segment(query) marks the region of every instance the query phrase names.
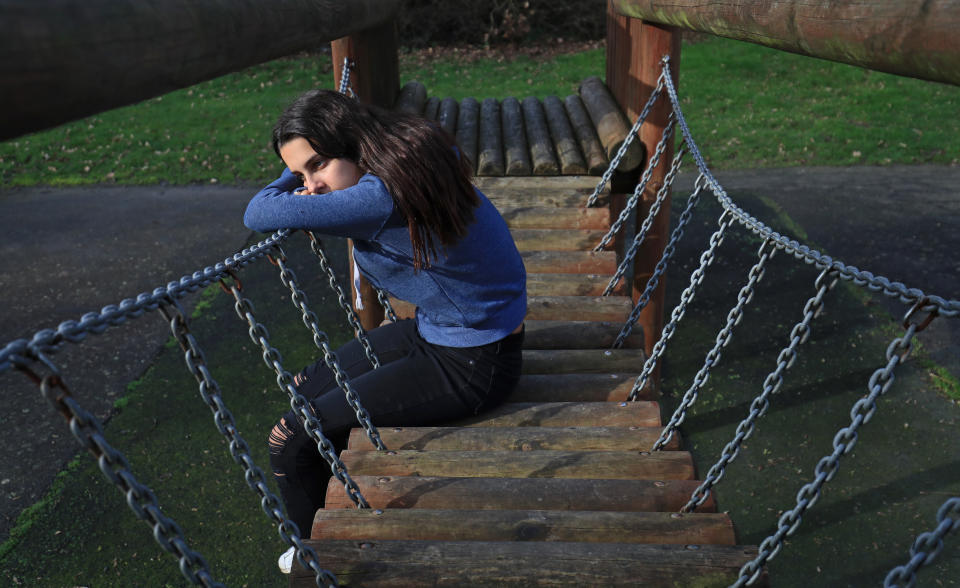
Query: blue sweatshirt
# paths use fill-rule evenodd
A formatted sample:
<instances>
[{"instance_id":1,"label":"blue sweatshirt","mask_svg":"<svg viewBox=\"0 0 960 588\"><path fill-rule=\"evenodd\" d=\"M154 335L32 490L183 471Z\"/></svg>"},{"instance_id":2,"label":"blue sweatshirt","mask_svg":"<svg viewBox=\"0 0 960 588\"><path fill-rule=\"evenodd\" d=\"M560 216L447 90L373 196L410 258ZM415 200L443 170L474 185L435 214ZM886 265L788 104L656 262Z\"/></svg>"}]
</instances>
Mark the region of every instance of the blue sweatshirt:
<instances>
[{"instance_id":1,"label":"blue sweatshirt","mask_svg":"<svg viewBox=\"0 0 960 588\"><path fill-rule=\"evenodd\" d=\"M429 267L415 273L413 267L413 251L407 224L380 178L366 173L355 186L321 195L305 195L292 192L303 184L287 168L281 177L256 194L248 205L244 219L244 224L255 231L268 232L282 228L311 230L326 234L352 238L354 242L354 259L362 275L374 285L401 299L417 305L416 320L421 336L430 343L452 347L466 347L483 345L503 338L522 322L526 313L526 277L522 260L503 219L489 200L478 190L480 204L474 211L475 218L466 235L452 246L438 250L439 256Z\"/></svg>"}]
</instances>

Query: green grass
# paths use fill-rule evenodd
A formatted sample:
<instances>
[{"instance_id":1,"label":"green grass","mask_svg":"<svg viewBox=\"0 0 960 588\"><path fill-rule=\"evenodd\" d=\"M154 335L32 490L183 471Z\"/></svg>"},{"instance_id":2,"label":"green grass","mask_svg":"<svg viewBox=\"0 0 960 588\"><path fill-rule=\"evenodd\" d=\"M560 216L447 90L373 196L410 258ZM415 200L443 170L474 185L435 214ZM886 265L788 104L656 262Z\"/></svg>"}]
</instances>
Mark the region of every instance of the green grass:
<instances>
[{"instance_id":1,"label":"green grass","mask_svg":"<svg viewBox=\"0 0 960 588\"><path fill-rule=\"evenodd\" d=\"M680 94L692 130L710 163L717 168L782 166L934 163L957 164L960 151L960 88L874 72L733 41L716 39L684 46L681 62ZM166 184L264 182L277 174L278 162L269 145L270 128L283 107L305 90L332 85L332 69L327 55L304 55L278 60L133 105L0 144L0 187L35 185L76 185L112 182L127 184ZM486 97L566 95L575 92L580 81L591 75L604 76L605 62L602 48L551 57L479 58L450 52L432 59L412 54L401 57L401 81L423 81L432 97Z\"/></svg>"}]
</instances>

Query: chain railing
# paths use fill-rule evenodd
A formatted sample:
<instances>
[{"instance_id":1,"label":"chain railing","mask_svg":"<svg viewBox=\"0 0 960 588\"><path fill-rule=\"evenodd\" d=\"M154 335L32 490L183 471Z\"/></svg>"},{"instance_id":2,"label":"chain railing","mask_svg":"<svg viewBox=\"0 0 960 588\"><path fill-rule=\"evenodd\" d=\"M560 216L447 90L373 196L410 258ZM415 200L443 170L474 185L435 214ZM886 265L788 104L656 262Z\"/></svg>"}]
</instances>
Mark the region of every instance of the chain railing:
<instances>
[{"instance_id":1,"label":"chain railing","mask_svg":"<svg viewBox=\"0 0 960 588\"><path fill-rule=\"evenodd\" d=\"M960 497L953 497L946 500L938 510L936 517L937 526L931 531L922 533L917 537L910 549L910 559L906 564L896 567L889 572L884 581L884 588L910 588L916 585L916 573L919 568L930 564L936 559L943 549L944 545L943 541L947 534L960 530Z\"/></svg>"}]
</instances>

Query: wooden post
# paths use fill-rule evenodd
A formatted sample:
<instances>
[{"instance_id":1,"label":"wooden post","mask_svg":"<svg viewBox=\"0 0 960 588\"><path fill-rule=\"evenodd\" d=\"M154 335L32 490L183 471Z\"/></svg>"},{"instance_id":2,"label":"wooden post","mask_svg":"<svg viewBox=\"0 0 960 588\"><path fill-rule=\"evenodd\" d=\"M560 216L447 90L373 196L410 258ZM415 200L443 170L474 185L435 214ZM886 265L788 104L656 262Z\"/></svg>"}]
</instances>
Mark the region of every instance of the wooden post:
<instances>
[{"instance_id":1,"label":"wooden post","mask_svg":"<svg viewBox=\"0 0 960 588\"><path fill-rule=\"evenodd\" d=\"M664 54L670 55L673 80L676 85L680 54L680 34L678 30L615 14L612 2L608 2L607 84L631 121L636 118L655 86L661 70L660 60ZM663 252L669 235L670 225L669 221L670 199L669 193L635 261L632 289L633 301L637 301ZM663 276L638 321L644 332L646 352L650 353L658 339L663 325L665 280ZM673 155L673 142L671 139L642 195L637 216L637 226L641 224L662 185ZM650 113L640 132L640 138L648 155L654 152L670 114L669 103L662 99ZM659 369L652 380L659 385Z\"/></svg>"},{"instance_id":2,"label":"wooden post","mask_svg":"<svg viewBox=\"0 0 960 588\"><path fill-rule=\"evenodd\" d=\"M349 59L353 64L350 76L351 86L361 102L387 108L392 107L400 89L396 26L393 19L385 23L350 36L335 40L331 44L334 79L334 87L339 87L344 59ZM356 295L351 297L362 326L367 330L375 328L382 322L385 313L371 284L361 276L359 282L359 293L363 308L356 307ZM349 271L352 291L356 294L353 258L353 244L351 240L348 245L350 258Z\"/></svg>"}]
</instances>

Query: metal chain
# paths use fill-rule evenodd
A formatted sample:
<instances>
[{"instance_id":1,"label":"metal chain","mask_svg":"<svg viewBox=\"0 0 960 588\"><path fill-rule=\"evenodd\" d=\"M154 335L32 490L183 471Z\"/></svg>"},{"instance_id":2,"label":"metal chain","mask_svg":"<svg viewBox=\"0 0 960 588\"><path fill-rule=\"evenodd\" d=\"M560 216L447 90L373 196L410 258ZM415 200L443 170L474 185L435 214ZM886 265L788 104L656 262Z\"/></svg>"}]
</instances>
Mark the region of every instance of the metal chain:
<instances>
[{"instance_id":1,"label":"metal chain","mask_svg":"<svg viewBox=\"0 0 960 588\"><path fill-rule=\"evenodd\" d=\"M944 548L943 538L949 533L960 530L960 497L953 497L946 500L938 510L936 518L937 526L933 531L922 533L915 540L910 550L911 557L908 563L894 568L889 572L884 581L884 588L912 588L916 582L916 572L920 567L931 564Z\"/></svg>"},{"instance_id":2,"label":"metal chain","mask_svg":"<svg viewBox=\"0 0 960 588\"><path fill-rule=\"evenodd\" d=\"M654 170L663 154L672 135L675 123L675 118L672 112L670 118L656 147L654 153L650 158L642 176L634 191L616 220L602 239L595 247L593 251L600 251L609 244L614 237L620 230L638 203L640 198L651 178Z\"/></svg>"},{"instance_id":3,"label":"metal chain","mask_svg":"<svg viewBox=\"0 0 960 588\"><path fill-rule=\"evenodd\" d=\"M277 232L254 247L245 249L217 264L184 276L152 291L139 294L135 299L124 299L117 305L106 306L99 312L84 313L80 321L64 321L55 329L44 329L35 333L30 340L20 339L10 342L0 350L0 374L12 367L12 358L34 356L39 353L54 354L63 342L80 343L89 334L99 334L111 327L123 324L126 320L140 317L148 310L155 310L161 302L170 297L179 298L190 292L195 291L223 277L229 270L241 268L261 257L276 244L288 238L291 232L286 230Z\"/></svg>"},{"instance_id":4,"label":"metal chain","mask_svg":"<svg viewBox=\"0 0 960 588\"><path fill-rule=\"evenodd\" d=\"M776 368L766 376L761 393L751 402L749 415L737 426L734 438L724 446L720 459L712 466L703 482L694 490L688 503L682 507L681 512L690 512L705 501L711 493L711 489L724 475L725 469L739 454L742 442L749 438L755 428L755 421L765 414L769 407L769 397L779 391L783 381L783 374L794 364L799 346L808 340L810 333L810 323L823 311L823 297L836 286L839 276L835 270L828 269L821 272L815 280L816 294L806 301L803 310L803 318L791 329L789 345L782 349L778 355Z\"/></svg>"},{"instance_id":5,"label":"metal chain","mask_svg":"<svg viewBox=\"0 0 960 588\"><path fill-rule=\"evenodd\" d=\"M277 526L279 535L286 544L295 548L300 563L315 573L317 586L322 587L339 585L334 574L320 566L319 558L313 548L304 544L297 526L285 516L280 501L268 488L263 470L254 463L249 446L238 431L233 415L223 402L221 390L207 367L205 357L195 337L190 331L185 315L176 300L171 299L167 305L161 305L158 310L168 322L174 337L184 352L184 360L188 369L198 382L200 394L205 404L211 409L217 429L227 439L230 453L236 463L243 467L245 480L248 486L260 496L262 509Z\"/></svg>"},{"instance_id":6,"label":"metal chain","mask_svg":"<svg viewBox=\"0 0 960 588\"><path fill-rule=\"evenodd\" d=\"M303 322L313 335L313 340L318 349L323 353L324 362L333 373L336 383L344 393L347 401L372 444L379 450L386 449L376 428L371 421L369 414L361 404L359 399L349 382L349 377L342 369L335 353L329 343L329 339L325 332L320 329L317 316L307 305L307 297L298 284L294 272L287 266L285 261L286 257L281 248L276 246L277 255L272 258L280 270L281 281L291 291L291 299L297 309L301 312ZM368 351L368 358L373 353L364 335L361 343L367 342L365 347ZM374 368L379 367L379 363L374 363Z\"/></svg>"},{"instance_id":7,"label":"metal chain","mask_svg":"<svg viewBox=\"0 0 960 588\"><path fill-rule=\"evenodd\" d=\"M398 322L399 319L391 305L388 295L384 290L375 287L376 293L377 291L378 300L384 309L387 316L393 323Z\"/></svg>"},{"instance_id":8,"label":"metal chain","mask_svg":"<svg viewBox=\"0 0 960 588\"><path fill-rule=\"evenodd\" d=\"M725 326L719 331L713 347L707 354L703 365L694 377L693 382L682 398L681 402L672 415L670 420L653 446L652 451L662 450L671 439L676 429L684 422L687 410L694 404L697 399L699 392L708 380L710 371L720 361L722 348L728 345L732 337L733 328L741 322L744 308L753 299L755 286L764 276L766 263L777 251L770 241L764 241L758 250L759 260L753 265L748 274L748 281L739 291L736 305L728 313Z\"/></svg>"},{"instance_id":9,"label":"metal chain","mask_svg":"<svg viewBox=\"0 0 960 588\"><path fill-rule=\"evenodd\" d=\"M40 387L41 393L64 418L77 441L94 455L102 472L125 496L127 504L136 516L151 526L155 540L162 549L178 558L180 571L191 584L211 587L224 587L222 583L215 581L203 556L189 547L178 524L172 519L164 515L152 490L138 481L130 471L130 465L125 456L106 441L102 425L97 418L78 404L63 381L59 369L43 353L33 353L32 357L44 364L51 372L41 377L24 363L22 357L16 357L16 366Z\"/></svg>"},{"instance_id":10,"label":"metal chain","mask_svg":"<svg viewBox=\"0 0 960 588\"><path fill-rule=\"evenodd\" d=\"M335 273L330 265L322 248L322 243L318 236L312 231L306 231L310 241L310 247L318 259L322 270L328 278L328 284L337 296L338 304L345 313L348 321L363 349L368 360L375 369L380 367L379 361L370 343L366 332L345 294L336 277Z\"/></svg>"},{"instance_id":11,"label":"metal chain","mask_svg":"<svg viewBox=\"0 0 960 588\"><path fill-rule=\"evenodd\" d=\"M638 136L639 130L653 106L661 94L664 86L663 78L666 73L662 72L657 84L629 132L592 193L588 198L586 205L588 207L592 207L597 205L599 198L600 192L604 189L619 165L629 146Z\"/></svg>"},{"instance_id":12,"label":"metal chain","mask_svg":"<svg viewBox=\"0 0 960 588\"><path fill-rule=\"evenodd\" d=\"M338 89L339 93L347 95L356 99L356 95L350 83L351 71L355 64L348 57L344 57L341 73L341 81Z\"/></svg>"},{"instance_id":13,"label":"metal chain","mask_svg":"<svg viewBox=\"0 0 960 588\"><path fill-rule=\"evenodd\" d=\"M614 275L610 280L602 295L607 296L611 294L630 266L640 246L645 239L670 190L671 186L680 167L682 158L685 153L682 147L675 156L663 184L658 191L656 198L650 209L642 225L641 229L635 237L629 249L625 254ZM691 204L689 200L687 205L678 227L681 237L683 233L683 227L690 218ZM695 187L695 193L690 197L693 204L699 201L699 195L703 187L698 177ZM660 275L652 276L647 284L647 289L655 276L658 282ZM668 259L666 247L660 260ZM674 243L672 234L670 244ZM660 261L656 268L660 268ZM662 268L666 269L666 262Z\"/></svg>"},{"instance_id":14,"label":"metal chain","mask_svg":"<svg viewBox=\"0 0 960 588\"><path fill-rule=\"evenodd\" d=\"M684 315L688 305L695 298L696 288L703 282L705 269L712 264L715 258L716 250L723 241L725 233L732 221L725 213L718 218L719 228L710 236L709 247L700 255L700 265L691 274L688 286L682 293L680 301L677 306L672 310L670 322L662 328L660 336L635 383L629 396L629 400L638 400L640 391L644 388L666 347L667 343L675 331L677 325ZM632 330L633 326L643 309L638 304L634 308L614 343L614 347L619 347Z\"/></svg>"},{"instance_id":15,"label":"metal chain","mask_svg":"<svg viewBox=\"0 0 960 588\"><path fill-rule=\"evenodd\" d=\"M782 249L799 259L814 265L820 269L831 267L837 270L841 278L852 282L858 286L864 286L875 292L881 292L886 296L897 299L906 304L912 304L918 300L927 299L926 306L923 310L930 313L935 307L941 316L951 318L960 316L960 300L954 299L947 300L939 296L928 294L917 288L909 288L901 282L894 282L885 277L845 264L796 241L781 235L768 226L744 211L732 201L710 171L690 131L682 111L676 89L670 77L666 75L663 79L673 111L677 118L684 140L700 171L707 179L708 185L723 207L733 215L737 221L762 238L774 241L778 249ZM669 67L670 57L666 55L660 60L665 71Z\"/></svg>"},{"instance_id":16,"label":"metal chain","mask_svg":"<svg viewBox=\"0 0 960 588\"><path fill-rule=\"evenodd\" d=\"M239 282L234 278L230 286L223 285L234 296L236 314L249 325L248 333L252 341L260 346L263 351L263 362L276 373L278 386L291 398L291 408L301 421L305 430L316 443L321 456L330 465L333 476L344 485L347 495L360 508L370 508L368 504L355 483L350 477L345 466L340 459L331 443L322 433L319 420L314 414L312 405L299 393L294 385L292 376L283 368L279 352L270 345L268 332L264 326L257 321L253 313L252 303L241 294Z\"/></svg>"},{"instance_id":17,"label":"metal chain","mask_svg":"<svg viewBox=\"0 0 960 588\"><path fill-rule=\"evenodd\" d=\"M905 333L900 337L893 339L886 350L887 363L872 374L868 383L869 394L855 402L850 412L851 421L849 426L840 429L833 438L833 452L820 460L815 468L816 478L802 487L796 497L796 506L779 518L777 531L760 543L758 556L741 568L738 579L732 586L739 587L753 583L761 573L764 565L781 551L784 538L793 534L802 522L802 515L819 500L821 487L833 478L839 469L839 459L850 452L857 441L858 429L872 418L877 408L876 399L890 388L894 380L894 371L908 356L912 348L912 340L915 334L923 330L937 315L936 307L925 316L922 309L930 304L922 298L908 312L904 320Z\"/></svg>"}]
</instances>

